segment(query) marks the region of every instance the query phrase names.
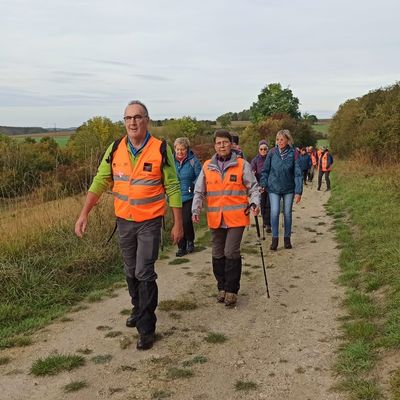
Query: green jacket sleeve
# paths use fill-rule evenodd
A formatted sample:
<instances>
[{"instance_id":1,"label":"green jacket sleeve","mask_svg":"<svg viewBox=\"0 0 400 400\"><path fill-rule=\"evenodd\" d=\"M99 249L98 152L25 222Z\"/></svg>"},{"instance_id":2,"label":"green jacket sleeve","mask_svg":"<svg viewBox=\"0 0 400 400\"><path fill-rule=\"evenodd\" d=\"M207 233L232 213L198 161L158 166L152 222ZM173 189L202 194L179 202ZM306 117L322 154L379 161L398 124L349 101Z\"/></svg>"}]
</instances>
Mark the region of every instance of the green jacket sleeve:
<instances>
[{"instance_id":1,"label":"green jacket sleeve","mask_svg":"<svg viewBox=\"0 0 400 400\"><path fill-rule=\"evenodd\" d=\"M106 161L112 149L113 144L112 142L107 149L98 168L97 174L95 176L89 189L89 191L99 196L100 196L109 188L112 183L112 177L111 166Z\"/></svg>"},{"instance_id":2,"label":"green jacket sleeve","mask_svg":"<svg viewBox=\"0 0 400 400\"><path fill-rule=\"evenodd\" d=\"M169 145L167 145L167 155L168 165L164 165L162 173L163 173L163 180L166 193L168 197L168 203L170 207L182 207L182 198L180 189L180 185L176 170L175 163L173 156L172 151Z\"/></svg>"}]
</instances>

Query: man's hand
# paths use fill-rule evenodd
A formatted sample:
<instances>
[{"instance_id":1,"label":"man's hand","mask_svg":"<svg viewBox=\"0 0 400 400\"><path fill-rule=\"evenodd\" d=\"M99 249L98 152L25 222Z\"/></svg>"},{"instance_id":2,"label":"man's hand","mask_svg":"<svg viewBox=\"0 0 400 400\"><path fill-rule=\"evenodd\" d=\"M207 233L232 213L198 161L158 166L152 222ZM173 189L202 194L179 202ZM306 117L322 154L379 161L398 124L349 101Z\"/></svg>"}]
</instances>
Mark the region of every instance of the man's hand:
<instances>
[{"instance_id":1,"label":"man's hand","mask_svg":"<svg viewBox=\"0 0 400 400\"><path fill-rule=\"evenodd\" d=\"M80 238L82 238L87 226L88 221L88 217L85 215L81 215L78 219L75 225L75 234Z\"/></svg>"},{"instance_id":2,"label":"man's hand","mask_svg":"<svg viewBox=\"0 0 400 400\"><path fill-rule=\"evenodd\" d=\"M177 222L179 223L174 223L174 224L171 231L171 239L174 245L179 243L178 242L183 238L184 233L183 232L183 226L181 222Z\"/></svg>"},{"instance_id":3,"label":"man's hand","mask_svg":"<svg viewBox=\"0 0 400 400\"><path fill-rule=\"evenodd\" d=\"M196 214L193 214L192 217L192 221L195 223L200 223L200 216Z\"/></svg>"},{"instance_id":4,"label":"man's hand","mask_svg":"<svg viewBox=\"0 0 400 400\"><path fill-rule=\"evenodd\" d=\"M301 199L301 195L300 194L296 194L295 197L295 202L296 204L300 203Z\"/></svg>"}]
</instances>

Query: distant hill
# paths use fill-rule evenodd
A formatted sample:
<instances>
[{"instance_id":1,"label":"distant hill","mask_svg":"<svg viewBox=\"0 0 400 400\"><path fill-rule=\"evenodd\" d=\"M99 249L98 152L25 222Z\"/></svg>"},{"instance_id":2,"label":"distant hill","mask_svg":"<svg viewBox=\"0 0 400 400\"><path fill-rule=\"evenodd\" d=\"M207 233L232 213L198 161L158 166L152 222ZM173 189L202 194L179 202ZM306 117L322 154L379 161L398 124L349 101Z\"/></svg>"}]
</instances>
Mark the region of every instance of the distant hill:
<instances>
[{"instance_id":1,"label":"distant hill","mask_svg":"<svg viewBox=\"0 0 400 400\"><path fill-rule=\"evenodd\" d=\"M16 127L0 126L0 134L11 135L27 135L41 133L48 133L48 130L40 127Z\"/></svg>"},{"instance_id":2,"label":"distant hill","mask_svg":"<svg viewBox=\"0 0 400 400\"><path fill-rule=\"evenodd\" d=\"M54 134L58 134L62 133L65 134L68 132L74 133L77 128L57 128L56 130L53 128L31 127L18 127L0 126L0 134L3 134L11 136L22 135L28 135L47 134L51 133Z\"/></svg>"}]
</instances>

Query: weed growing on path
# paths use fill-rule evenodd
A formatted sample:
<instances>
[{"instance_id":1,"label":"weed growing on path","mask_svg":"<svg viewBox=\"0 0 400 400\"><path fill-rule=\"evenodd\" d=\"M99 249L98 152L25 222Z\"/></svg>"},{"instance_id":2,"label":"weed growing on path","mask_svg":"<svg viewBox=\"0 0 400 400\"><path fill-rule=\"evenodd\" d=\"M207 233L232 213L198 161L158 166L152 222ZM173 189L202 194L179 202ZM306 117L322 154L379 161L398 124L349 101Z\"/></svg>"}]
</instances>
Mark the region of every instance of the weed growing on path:
<instances>
[{"instance_id":1,"label":"weed growing on path","mask_svg":"<svg viewBox=\"0 0 400 400\"><path fill-rule=\"evenodd\" d=\"M236 391L245 391L256 390L258 387L257 383L256 383L252 381L247 381L237 380L234 386Z\"/></svg>"},{"instance_id":2,"label":"weed growing on path","mask_svg":"<svg viewBox=\"0 0 400 400\"><path fill-rule=\"evenodd\" d=\"M64 386L63 388L65 393L75 392L87 387L88 387L88 385L86 381L84 380L80 381L74 381Z\"/></svg>"},{"instance_id":3,"label":"weed growing on path","mask_svg":"<svg viewBox=\"0 0 400 400\"><path fill-rule=\"evenodd\" d=\"M55 375L63 371L70 371L81 366L85 365L85 360L82 356L76 355L65 355L62 354L58 355L54 355L43 359L39 359L34 362L31 368L31 374L38 376L51 375Z\"/></svg>"},{"instance_id":4,"label":"weed growing on path","mask_svg":"<svg viewBox=\"0 0 400 400\"><path fill-rule=\"evenodd\" d=\"M206 342L215 344L218 343L222 343L226 341L227 339L227 337L223 334L222 333L210 332L204 339Z\"/></svg>"},{"instance_id":5,"label":"weed growing on path","mask_svg":"<svg viewBox=\"0 0 400 400\"><path fill-rule=\"evenodd\" d=\"M164 311L182 311L193 310L197 308L198 307L196 303L192 301L188 300L163 300L165 301L160 301L158 306L159 310Z\"/></svg>"}]
</instances>

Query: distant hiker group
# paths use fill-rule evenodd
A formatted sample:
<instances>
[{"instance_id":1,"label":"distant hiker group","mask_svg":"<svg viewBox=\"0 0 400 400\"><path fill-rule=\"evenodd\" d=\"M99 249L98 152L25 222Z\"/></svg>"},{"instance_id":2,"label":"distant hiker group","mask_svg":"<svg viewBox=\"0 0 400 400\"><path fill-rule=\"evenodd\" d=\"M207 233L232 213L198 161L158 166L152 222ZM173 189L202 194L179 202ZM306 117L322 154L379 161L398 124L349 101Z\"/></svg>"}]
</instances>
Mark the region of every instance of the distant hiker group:
<instances>
[{"instance_id":1,"label":"distant hiker group","mask_svg":"<svg viewBox=\"0 0 400 400\"><path fill-rule=\"evenodd\" d=\"M293 202L300 203L304 184L311 182L317 169L319 191L324 174L328 191L330 187L329 175L332 167L333 159L326 148L316 153L313 147L294 149L292 136L288 130L280 130L276 136L276 145L269 150L266 139L259 142L257 155L249 164L240 148L238 135L225 129L216 130L213 138L215 154L202 165L190 148L189 138L182 137L175 140L173 152L167 144L151 135L148 130L150 118L147 108L142 102L135 100L127 105L124 112L126 135L108 147L99 166L98 171L89 189L85 202L75 226L76 236L82 237L87 227L89 214L103 193L111 186L114 197L114 206L126 280L133 309L125 324L129 327L136 327L138 331L137 350L146 350L152 347L155 339L156 319L155 311L158 304L157 276L154 265L158 257L163 218L165 214L167 201L172 211L174 221L171 233L172 242L178 246L176 256L180 257L195 251L195 232L192 223L199 223L202 206L207 203L207 224L211 231L212 267L218 290L217 301L230 308L236 305L240 286L242 263L240 249L244 228L250 224L250 214L254 216L258 228L258 215L261 211L263 229L272 235L270 249L276 251L279 243L279 218L282 202L284 218L284 248L291 249L292 211Z\"/></svg>"}]
</instances>

